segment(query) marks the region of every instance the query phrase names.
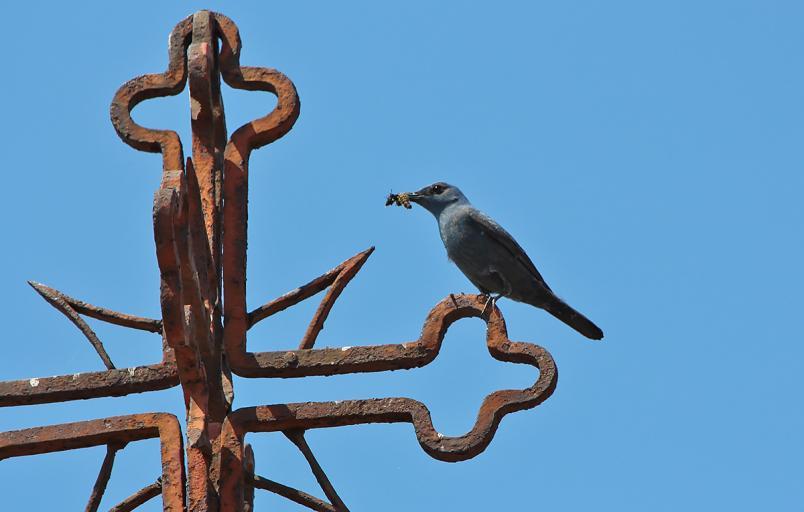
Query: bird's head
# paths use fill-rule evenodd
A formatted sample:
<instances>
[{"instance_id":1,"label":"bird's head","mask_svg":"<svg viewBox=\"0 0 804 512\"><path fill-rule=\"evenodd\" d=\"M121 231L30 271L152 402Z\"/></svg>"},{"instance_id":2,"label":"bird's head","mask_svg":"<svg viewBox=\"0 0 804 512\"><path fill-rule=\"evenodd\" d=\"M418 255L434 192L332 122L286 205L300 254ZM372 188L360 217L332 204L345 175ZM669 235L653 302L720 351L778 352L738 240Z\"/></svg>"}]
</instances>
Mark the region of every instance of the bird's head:
<instances>
[{"instance_id":1,"label":"bird's head","mask_svg":"<svg viewBox=\"0 0 804 512\"><path fill-rule=\"evenodd\" d=\"M453 204L469 203L467 199L461 191L455 186L442 182L438 182L425 187L416 192L408 193L408 199L412 202L418 204L437 216L447 207Z\"/></svg>"}]
</instances>

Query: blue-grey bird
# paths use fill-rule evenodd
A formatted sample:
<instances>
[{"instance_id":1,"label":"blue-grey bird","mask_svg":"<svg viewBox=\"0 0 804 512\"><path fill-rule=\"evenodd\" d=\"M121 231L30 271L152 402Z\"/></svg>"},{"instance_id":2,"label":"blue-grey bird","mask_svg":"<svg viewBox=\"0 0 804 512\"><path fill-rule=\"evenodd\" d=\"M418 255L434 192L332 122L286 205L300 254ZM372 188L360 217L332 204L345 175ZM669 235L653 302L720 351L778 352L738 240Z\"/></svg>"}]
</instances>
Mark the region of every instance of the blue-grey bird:
<instances>
[{"instance_id":1,"label":"blue-grey bird","mask_svg":"<svg viewBox=\"0 0 804 512\"><path fill-rule=\"evenodd\" d=\"M502 297L529 304L545 310L588 338L598 340L603 338L603 331L586 317L575 310L554 294L525 252L509 233L492 219L474 207L457 187L439 182L407 195L407 199L427 209L437 219L441 238L449 257L480 292L495 301Z\"/></svg>"}]
</instances>

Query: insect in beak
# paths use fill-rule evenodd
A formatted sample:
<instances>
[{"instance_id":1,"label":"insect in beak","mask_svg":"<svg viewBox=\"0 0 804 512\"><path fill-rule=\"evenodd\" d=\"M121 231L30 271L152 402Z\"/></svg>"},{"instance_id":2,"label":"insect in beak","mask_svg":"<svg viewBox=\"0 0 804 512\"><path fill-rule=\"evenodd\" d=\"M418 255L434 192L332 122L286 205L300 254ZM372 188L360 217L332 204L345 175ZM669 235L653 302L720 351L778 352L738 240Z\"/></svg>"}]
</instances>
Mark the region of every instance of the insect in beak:
<instances>
[{"instance_id":1,"label":"insect in beak","mask_svg":"<svg viewBox=\"0 0 804 512\"><path fill-rule=\"evenodd\" d=\"M411 209L410 200L410 196L415 194L402 193L398 194L391 193L387 196L385 205L388 206L394 204L398 206L402 206L407 209Z\"/></svg>"}]
</instances>

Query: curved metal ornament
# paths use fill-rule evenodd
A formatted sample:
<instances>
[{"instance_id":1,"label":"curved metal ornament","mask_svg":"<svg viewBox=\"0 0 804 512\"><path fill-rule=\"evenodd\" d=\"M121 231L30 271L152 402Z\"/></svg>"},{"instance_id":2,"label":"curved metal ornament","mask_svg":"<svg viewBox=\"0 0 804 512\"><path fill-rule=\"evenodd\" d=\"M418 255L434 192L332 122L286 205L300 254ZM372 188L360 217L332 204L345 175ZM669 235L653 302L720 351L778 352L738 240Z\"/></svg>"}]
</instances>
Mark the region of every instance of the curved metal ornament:
<instances>
[{"instance_id":1,"label":"curved metal ornament","mask_svg":"<svg viewBox=\"0 0 804 512\"><path fill-rule=\"evenodd\" d=\"M0 407L122 395L182 385L187 410L186 445L182 441L178 420L170 414L134 415L0 433L0 458L106 444L109 448L86 510L96 510L112 469L114 454L128 442L158 436L162 443L162 478L132 495L112 510L130 510L161 493L164 511L252 511L254 488L266 489L314 510L347 511L303 436L305 430L369 423L410 422L424 451L438 460L454 462L472 458L486 449L505 414L535 407L552 395L557 381L556 363L545 349L534 344L509 341L502 313L495 307L487 317L481 316L486 299L475 295L450 296L435 306L425 320L419 339L405 343L318 349L313 346L338 297L371 255L373 247L359 253L306 284L249 312L246 303L247 203L250 152L278 140L293 127L301 108L294 84L278 70L240 65L241 40L234 22L222 15L203 10L181 21L170 34L168 70L131 79L118 90L111 105L111 120L120 138L137 150L162 153L162 181L154 197L153 226L160 277L161 320L132 316L88 304L38 283L30 283L43 297L79 327L107 366L106 371L0 383ZM254 378L286 378L409 369L427 365L436 358L449 325L465 317L482 317L487 324L486 343L491 356L500 361L532 365L539 376L528 389L495 391L483 400L474 427L462 437L445 437L434 429L427 406L409 397L264 405L231 410L234 391L231 374ZM329 502L254 474L254 453L244 440L247 433L282 431L304 455ZM116 370L99 339L80 315L163 335L163 360L160 364ZM252 353L247 350L247 331L255 324L323 291L324 295L296 349ZM193 157L185 159L181 142L175 131L144 128L132 120L131 110L143 100L179 94L189 82ZM277 97L276 106L266 115L239 127L227 138L220 79L235 89L269 91Z\"/></svg>"}]
</instances>

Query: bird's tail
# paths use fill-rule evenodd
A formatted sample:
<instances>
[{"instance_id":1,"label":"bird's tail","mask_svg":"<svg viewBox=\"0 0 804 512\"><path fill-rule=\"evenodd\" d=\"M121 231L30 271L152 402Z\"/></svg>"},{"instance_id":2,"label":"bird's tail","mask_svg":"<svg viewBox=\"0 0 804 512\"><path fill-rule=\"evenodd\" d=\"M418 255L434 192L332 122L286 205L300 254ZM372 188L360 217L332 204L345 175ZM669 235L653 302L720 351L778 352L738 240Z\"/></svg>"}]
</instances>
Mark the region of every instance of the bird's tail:
<instances>
[{"instance_id":1,"label":"bird's tail","mask_svg":"<svg viewBox=\"0 0 804 512\"><path fill-rule=\"evenodd\" d=\"M599 340L603 338L604 334L602 330L590 320L557 297L553 297L550 301L541 306L548 312L586 337L595 340Z\"/></svg>"}]
</instances>

